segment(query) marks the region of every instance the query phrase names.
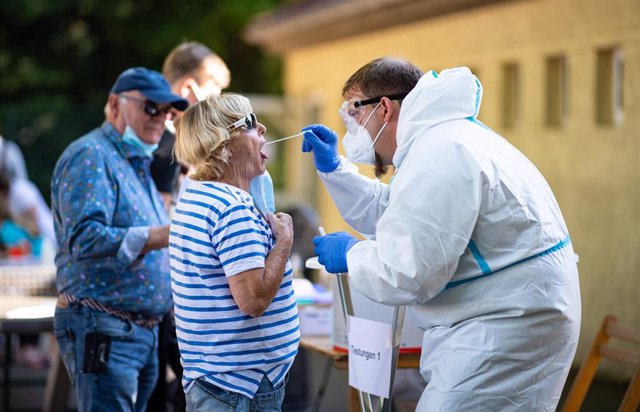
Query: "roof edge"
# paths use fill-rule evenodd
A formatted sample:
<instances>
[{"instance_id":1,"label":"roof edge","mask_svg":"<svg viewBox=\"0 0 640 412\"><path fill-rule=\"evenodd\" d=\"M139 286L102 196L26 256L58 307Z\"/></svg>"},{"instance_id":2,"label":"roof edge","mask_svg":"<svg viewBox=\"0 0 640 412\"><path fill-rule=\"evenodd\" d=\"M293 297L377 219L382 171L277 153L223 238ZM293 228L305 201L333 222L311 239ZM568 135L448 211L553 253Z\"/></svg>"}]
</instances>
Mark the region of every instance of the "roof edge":
<instances>
[{"instance_id":1,"label":"roof edge","mask_svg":"<svg viewBox=\"0 0 640 412\"><path fill-rule=\"evenodd\" d=\"M312 0L284 7L272 12L258 16L245 29L243 36L246 42L265 48L269 53L282 54L293 49L358 34L369 32L438 16L511 0L341 0Z\"/></svg>"}]
</instances>

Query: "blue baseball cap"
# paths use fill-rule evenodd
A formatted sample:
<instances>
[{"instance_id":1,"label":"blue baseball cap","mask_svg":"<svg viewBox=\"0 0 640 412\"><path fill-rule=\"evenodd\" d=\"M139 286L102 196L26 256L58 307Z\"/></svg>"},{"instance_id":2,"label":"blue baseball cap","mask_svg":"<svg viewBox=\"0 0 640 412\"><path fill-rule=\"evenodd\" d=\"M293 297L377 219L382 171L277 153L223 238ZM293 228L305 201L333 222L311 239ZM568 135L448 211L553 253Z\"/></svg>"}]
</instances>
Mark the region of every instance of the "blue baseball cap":
<instances>
[{"instance_id":1,"label":"blue baseball cap","mask_svg":"<svg viewBox=\"0 0 640 412\"><path fill-rule=\"evenodd\" d=\"M189 105L188 101L172 93L170 86L162 74L159 72L140 67L134 67L126 70L119 75L112 88L110 93L115 94L132 90L137 90L150 100L157 103L169 103L175 108L181 111L185 110Z\"/></svg>"}]
</instances>

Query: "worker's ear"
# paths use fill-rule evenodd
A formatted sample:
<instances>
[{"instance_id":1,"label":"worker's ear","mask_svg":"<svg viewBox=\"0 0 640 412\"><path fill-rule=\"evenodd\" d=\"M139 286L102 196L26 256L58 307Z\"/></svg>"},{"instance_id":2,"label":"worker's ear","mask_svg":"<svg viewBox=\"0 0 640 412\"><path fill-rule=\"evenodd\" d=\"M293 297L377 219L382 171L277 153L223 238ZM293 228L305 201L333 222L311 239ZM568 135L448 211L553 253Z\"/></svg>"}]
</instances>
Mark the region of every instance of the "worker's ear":
<instances>
[{"instance_id":1,"label":"worker's ear","mask_svg":"<svg viewBox=\"0 0 640 412\"><path fill-rule=\"evenodd\" d=\"M384 115L384 122L390 122L395 112L399 110L399 104L398 106L394 105L394 101L393 101L386 97L382 97L380 104L382 110Z\"/></svg>"}]
</instances>

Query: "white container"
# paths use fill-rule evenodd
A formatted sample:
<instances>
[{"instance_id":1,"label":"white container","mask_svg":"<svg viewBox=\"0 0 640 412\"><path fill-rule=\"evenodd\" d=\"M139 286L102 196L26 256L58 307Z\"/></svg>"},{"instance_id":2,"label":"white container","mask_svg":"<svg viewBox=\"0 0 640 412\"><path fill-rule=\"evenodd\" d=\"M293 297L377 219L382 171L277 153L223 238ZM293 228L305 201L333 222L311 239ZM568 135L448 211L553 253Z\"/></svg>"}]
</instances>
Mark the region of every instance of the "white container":
<instances>
[{"instance_id":1,"label":"white container","mask_svg":"<svg viewBox=\"0 0 640 412\"><path fill-rule=\"evenodd\" d=\"M300 330L301 336L324 336L332 334L332 312L331 305L319 305L307 304L307 305L298 305L299 312Z\"/></svg>"}]
</instances>

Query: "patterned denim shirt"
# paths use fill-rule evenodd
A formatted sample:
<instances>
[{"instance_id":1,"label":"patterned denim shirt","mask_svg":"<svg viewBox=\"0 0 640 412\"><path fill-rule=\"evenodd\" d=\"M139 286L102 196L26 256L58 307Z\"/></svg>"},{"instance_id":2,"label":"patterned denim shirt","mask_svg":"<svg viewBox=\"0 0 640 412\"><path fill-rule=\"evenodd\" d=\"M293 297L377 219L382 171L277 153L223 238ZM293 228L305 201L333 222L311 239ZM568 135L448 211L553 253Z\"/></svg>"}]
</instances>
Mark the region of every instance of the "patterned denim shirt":
<instances>
[{"instance_id":1,"label":"patterned denim shirt","mask_svg":"<svg viewBox=\"0 0 640 412\"><path fill-rule=\"evenodd\" d=\"M167 225L168 220L162 201L149 173L150 158L139 156L134 147L122 141L122 137L110 123L106 122L101 126L70 144L57 162L51 183L52 207L58 250L56 258L58 291L75 297L93 299L110 308L137 314L144 317L157 317L167 312L172 305L167 248L140 254L149 236L149 227Z\"/></svg>"}]
</instances>

